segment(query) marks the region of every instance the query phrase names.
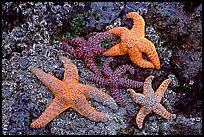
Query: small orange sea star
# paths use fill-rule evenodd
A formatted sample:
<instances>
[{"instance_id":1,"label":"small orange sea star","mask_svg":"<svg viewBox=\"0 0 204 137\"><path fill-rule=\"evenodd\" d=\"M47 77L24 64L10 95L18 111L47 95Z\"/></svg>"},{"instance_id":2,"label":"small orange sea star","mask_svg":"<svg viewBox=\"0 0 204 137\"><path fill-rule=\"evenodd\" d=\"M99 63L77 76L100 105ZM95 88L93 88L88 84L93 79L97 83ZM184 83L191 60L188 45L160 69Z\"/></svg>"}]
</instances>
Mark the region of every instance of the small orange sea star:
<instances>
[{"instance_id":1,"label":"small orange sea star","mask_svg":"<svg viewBox=\"0 0 204 137\"><path fill-rule=\"evenodd\" d=\"M136 117L136 122L139 128L141 129L142 127L143 121L146 116L147 115L151 112L153 111L159 115L166 119L175 119L176 117L176 115L169 112L160 104L160 102L171 80L169 79L164 80L154 94L154 92L152 88L152 81L154 77L155 76L150 76L146 78L143 87L143 94L139 93L134 93L136 92L132 89L129 89L127 90L130 94L133 101L143 106L141 108L139 111Z\"/></svg>"},{"instance_id":2,"label":"small orange sea star","mask_svg":"<svg viewBox=\"0 0 204 137\"><path fill-rule=\"evenodd\" d=\"M34 128L39 128L43 127L48 123L55 117L70 107L82 115L93 121L105 121L109 119L106 115L101 112L96 111L89 103L87 99L93 99L105 105L109 106L110 108L117 109L117 105L115 101L109 95L94 87L87 85L83 84L79 84L78 71L76 67L71 61L71 60L66 58L60 55L59 59L63 62L65 69L63 81L60 80L50 74L46 73L43 71L37 68L30 67L31 72L34 73L39 80L52 91L55 96L55 97L51 103L48 107L41 115L38 119L31 123L31 127Z\"/></svg>"},{"instance_id":3,"label":"small orange sea star","mask_svg":"<svg viewBox=\"0 0 204 137\"><path fill-rule=\"evenodd\" d=\"M133 20L133 25L131 30L128 29L124 27L116 27L110 30L106 31L108 33L114 34L121 37L121 42L115 45L105 52L104 53L105 56L115 56L128 54L132 62L139 66L139 67L146 68L151 68L159 70L160 68L160 61L157 53L153 43L146 38L145 37L145 23L143 18L136 12L131 12L126 15L127 18L132 18ZM150 60L150 61L145 60L142 56L142 53L145 53Z\"/></svg>"}]
</instances>

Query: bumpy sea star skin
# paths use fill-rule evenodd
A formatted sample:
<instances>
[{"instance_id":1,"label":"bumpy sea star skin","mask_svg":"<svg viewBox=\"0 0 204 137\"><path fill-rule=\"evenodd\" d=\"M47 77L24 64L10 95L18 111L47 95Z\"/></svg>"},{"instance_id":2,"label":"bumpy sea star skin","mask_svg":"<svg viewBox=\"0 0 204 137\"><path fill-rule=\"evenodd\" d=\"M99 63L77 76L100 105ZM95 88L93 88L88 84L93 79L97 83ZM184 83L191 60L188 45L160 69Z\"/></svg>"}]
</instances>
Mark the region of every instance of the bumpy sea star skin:
<instances>
[{"instance_id":1,"label":"bumpy sea star skin","mask_svg":"<svg viewBox=\"0 0 204 137\"><path fill-rule=\"evenodd\" d=\"M121 42L115 45L105 52L104 53L105 56L115 56L128 54L132 62L139 66L139 67L146 68L151 68L159 70L160 68L160 61L157 53L153 43L144 37L145 35L145 23L143 18L136 12L131 12L126 15L127 18L132 18L133 20L133 25L131 30L128 29L124 27L116 27L110 30L106 31L108 33L114 34L121 37ZM145 53L150 60L151 61L148 61L142 58L142 53Z\"/></svg>"},{"instance_id":2,"label":"bumpy sea star skin","mask_svg":"<svg viewBox=\"0 0 204 137\"><path fill-rule=\"evenodd\" d=\"M78 71L76 67L71 61L71 60L66 58L60 55L59 59L63 62L65 69L63 81L60 80L50 74L46 73L41 70L37 68L30 67L31 72L34 73L39 80L52 91L55 96L55 97L51 103L48 107L41 115L38 119L31 123L31 127L34 128L39 128L43 127L59 114L70 107L82 115L93 121L106 121L110 118L101 112L96 111L93 107L89 104L87 99L93 99L101 103L110 107L110 108L117 109L117 105L113 98L112 98L107 94L96 88L88 85L83 84L79 84Z\"/></svg>"},{"instance_id":3,"label":"bumpy sea star skin","mask_svg":"<svg viewBox=\"0 0 204 137\"><path fill-rule=\"evenodd\" d=\"M134 68L132 66L128 65L123 65L119 67L114 71L109 67L110 62L114 61L113 60L113 58L111 57L107 59L106 60L103 64L102 71L104 75L105 76L101 76L92 74L87 75L86 78L88 80L96 83L104 87L110 88L109 89L110 95L112 96L121 107L125 107L126 105L125 101L122 98L119 92L120 87L130 88L137 88L142 87L143 83L144 82L140 82L132 80L127 78L123 78L122 75L123 74L127 71L129 71L133 76L134 72Z\"/></svg>"},{"instance_id":4,"label":"bumpy sea star skin","mask_svg":"<svg viewBox=\"0 0 204 137\"><path fill-rule=\"evenodd\" d=\"M146 79L143 86L143 94L139 93L134 93L136 92L132 89L129 89L127 90L130 94L133 101L141 105L143 105L142 106L138 113L136 117L136 122L138 126L138 128L142 128L144 118L151 112L153 111L159 115L166 119L174 119L176 118L176 114L172 114L165 109L160 103L162 98L163 97L166 90L171 81L172 80L168 79L164 80L154 94L154 90L152 88L152 81L154 77L155 76L150 76L146 78Z\"/></svg>"},{"instance_id":5,"label":"bumpy sea star skin","mask_svg":"<svg viewBox=\"0 0 204 137\"><path fill-rule=\"evenodd\" d=\"M64 37L62 40L62 42L64 46L65 51L67 51L75 57L84 61L85 66L89 69L94 73L96 74L100 74L100 72L94 62L95 61L95 57L103 53L105 50L104 48L100 46L101 42L108 40L113 40L117 39L117 36L107 33L99 33L95 35L88 38L88 40L83 39L85 38L79 37L73 38L72 40L68 40Z\"/></svg>"}]
</instances>

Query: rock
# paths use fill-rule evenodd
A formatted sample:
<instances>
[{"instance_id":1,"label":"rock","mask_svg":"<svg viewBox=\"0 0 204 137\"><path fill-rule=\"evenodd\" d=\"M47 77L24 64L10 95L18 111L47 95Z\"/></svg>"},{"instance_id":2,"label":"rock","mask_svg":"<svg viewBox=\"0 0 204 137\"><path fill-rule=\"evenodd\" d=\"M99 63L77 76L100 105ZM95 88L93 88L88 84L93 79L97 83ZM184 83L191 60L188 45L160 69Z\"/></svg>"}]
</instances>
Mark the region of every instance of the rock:
<instances>
[{"instance_id":1,"label":"rock","mask_svg":"<svg viewBox=\"0 0 204 137\"><path fill-rule=\"evenodd\" d=\"M2 100L2 134L7 135L72 135L77 134L81 135L94 134L114 135L121 134L157 134L197 134L201 135L202 123L202 69L201 65L202 61L202 33L202 4L169 3L131 2L27 2L4 2L2 5ZM97 110L109 115L111 120L105 123L99 122L93 122L82 116L72 109L68 109L54 119L43 128L35 129L30 129L30 123L39 117L51 102L54 96L47 87L42 84L28 69L30 65L37 67L63 80L63 72L64 68L58 58L61 55L70 58L77 66L79 73L79 81L96 87L109 94L108 90L87 81L83 78L90 72L83 64L83 61L72 57L69 53L65 53L59 39L56 41L55 36L61 39L61 35L70 31L67 18L73 19L74 15L79 14L83 15L87 24L82 30L87 30L82 33L88 35L93 32L103 31L112 27L119 26L131 27L131 22L126 21L125 15L133 10L140 13L144 17L146 26L146 37L154 43L159 55L161 59L161 70L143 69L136 66L131 62L128 56L114 57L114 61L112 64L112 70L124 64L129 64L135 67L135 75L126 74L126 76L135 80L142 81L151 74L156 76L153 86L156 89L164 79L171 77L174 79L166 93L162 103L171 111L176 112L179 116L175 121L163 119L157 115L151 114L145 119L143 130L138 130L135 120L136 115L141 106L135 104L130 98L125 89L121 91L126 102L129 106L114 111L106 106L90 100L91 105ZM125 118L128 110L133 110L128 119L129 123ZM142 89L137 89L138 92L142 92ZM189 118L190 113L194 116ZM171 43L170 47L167 42Z\"/></svg>"},{"instance_id":2,"label":"rock","mask_svg":"<svg viewBox=\"0 0 204 137\"><path fill-rule=\"evenodd\" d=\"M127 2L125 7L125 11L126 13L133 12L137 12L141 15L146 15L148 11L149 7L151 3L149 2Z\"/></svg>"},{"instance_id":3,"label":"rock","mask_svg":"<svg viewBox=\"0 0 204 137\"><path fill-rule=\"evenodd\" d=\"M87 26L91 28L96 30L97 31L101 31L105 26L109 24L118 17L122 9L124 8L124 4L121 2L92 2L91 5L90 10L90 14L88 18L88 21Z\"/></svg>"},{"instance_id":4,"label":"rock","mask_svg":"<svg viewBox=\"0 0 204 137\"><path fill-rule=\"evenodd\" d=\"M26 58L21 58L20 61L20 67L23 69L27 69L30 63L30 61Z\"/></svg>"},{"instance_id":5,"label":"rock","mask_svg":"<svg viewBox=\"0 0 204 137\"><path fill-rule=\"evenodd\" d=\"M198 52L194 50L190 49L185 49L187 50L179 50L175 51L173 55L172 64L174 71L178 77L179 81L184 84L185 83L189 83L191 79L195 80L197 78L195 77L198 73L198 72L202 70L202 52Z\"/></svg>"}]
</instances>

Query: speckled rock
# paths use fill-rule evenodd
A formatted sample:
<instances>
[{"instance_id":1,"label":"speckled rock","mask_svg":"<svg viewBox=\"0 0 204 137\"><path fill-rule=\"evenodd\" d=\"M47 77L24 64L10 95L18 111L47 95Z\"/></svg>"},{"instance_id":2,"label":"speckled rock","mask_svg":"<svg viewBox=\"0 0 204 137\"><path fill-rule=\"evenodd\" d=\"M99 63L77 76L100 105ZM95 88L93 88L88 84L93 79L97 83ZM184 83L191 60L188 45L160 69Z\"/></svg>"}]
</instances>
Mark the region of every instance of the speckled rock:
<instances>
[{"instance_id":1,"label":"speckled rock","mask_svg":"<svg viewBox=\"0 0 204 137\"><path fill-rule=\"evenodd\" d=\"M86 3L82 2L4 2L2 5L2 68L2 133L5 135L91 135L99 134L104 135L130 134L135 135L143 135L196 134L202 135L202 118L201 114L202 98L201 90L202 86L202 69L200 65L202 61L201 57L202 51L201 31L202 33L201 20L202 4L198 4L190 8L192 12L183 13L183 8L188 9L189 4L181 3L117 2L99 2L101 3L90 2ZM80 13L87 17L87 24L86 29L93 29L99 31L117 26L123 26L130 27L132 22L125 19L125 14L131 11L137 11L144 17L146 25L145 36L152 41L155 46L161 61L161 70L142 69L131 63L127 56L123 57L114 57L116 63L112 63L112 70L123 64L129 64L135 67L135 75L126 74L129 78L142 81L149 75L155 75L153 87L155 89L160 85L163 80L169 77L172 81L162 100L162 104L170 111L176 113L178 117L174 120L167 120L162 118L154 113L150 114L144 121L144 126L142 130L139 130L135 122L135 117L141 106L134 103L125 89L121 89L122 96L128 105L126 108L120 108L114 111L103 105L92 100L89 101L91 105L109 116L111 120L105 123L90 121L72 109L68 109L54 119L43 128L39 129L34 129L30 128L30 123L39 117L42 112L46 109L54 97L50 90L41 83L27 68L31 65L40 68L62 80L64 68L58 57L61 55L70 58L77 67L80 77L79 81L84 84L88 84L96 87L109 94L108 90L85 80L84 77L89 71L84 66L83 61L75 58L68 53L64 53L63 48L59 40L55 39L54 36L59 36L68 30L66 18L74 14ZM181 78L176 71L171 70L177 59L184 68ZM174 40L178 47L176 50L167 44ZM181 87L183 86L181 81L187 80L187 90ZM138 92L142 92L142 89L134 89ZM178 41L186 36L186 40ZM193 65L198 67L192 68ZM177 22L177 18L181 20ZM166 37L170 37L169 41ZM178 54L178 58L174 57ZM105 60L101 59L102 63Z\"/></svg>"},{"instance_id":2,"label":"speckled rock","mask_svg":"<svg viewBox=\"0 0 204 137\"><path fill-rule=\"evenodd\" d=\"M192 84L189 82L191 81L190 80L194 78L198 72L202 70L202 52L198 52L194 50L190 49L192 50L187 49L189 50L179 50L174 53L173 58L172 66L174 67L175 71L175 73L178 72L177 75L178 75L180 79L185 80L181 83L187 82L185 83L188 83L192 85L194 83L192 80L191 82L193 82Z\"/></svg>"},{"instance_id":3,"label":"speckled rock","mask_svg":"<svg viewBox=\"0 0 204 137\"><path fill-rule=\"evenodd\" d=\"M201 117L195 117L191 115L187 117L186 117L182 115L181 115L177 117L176 122L177 123L174 123L172 127L171 134L175 134L173 135L177 134L190 135L194 134L192 135L202 135L202 121Z\"/></svg>"},{"instance_id":4,"label":"speckled rock","mask_svg":"<svg viewBox=\"0 0 204 137\"><path fill-rule=\"evenodd\" d=\"M127 2L126 5L125 11L126 13L131 12L137 12L141 15L146 15L146 14L148 11L149 7L151 3L149 2Z\"/></svg>"},{"instance_id":5,"label":"speckled rock","mask_svg":"<svg viewBox=\"0 0 204 137\"><path fill-rule=\"evenodd\" d=\"M101 31L105 26L109 24L118 17L121 11L124 7L124 2L92 2L90 8L90 14L88 18L88 23L87 25L91 28L93 28L97 30L97 31Z\"/></svg>"}]
</instances>

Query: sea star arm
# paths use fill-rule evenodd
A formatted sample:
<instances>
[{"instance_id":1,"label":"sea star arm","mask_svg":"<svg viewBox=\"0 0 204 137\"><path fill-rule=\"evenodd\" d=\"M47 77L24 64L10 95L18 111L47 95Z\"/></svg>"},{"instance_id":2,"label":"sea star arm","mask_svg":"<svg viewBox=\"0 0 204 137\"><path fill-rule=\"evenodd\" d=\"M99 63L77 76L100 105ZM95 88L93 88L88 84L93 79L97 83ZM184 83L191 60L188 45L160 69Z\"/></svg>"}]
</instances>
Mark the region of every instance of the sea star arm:
<instances>
[{"instance_id":1,"label":"sea star arm","mask_svg":"<svg viewBox=\"0 0 204 137\"><path fill-rule=\"evenodd\" d=\"M64 51L68 52L72 55L76 57L78 53L76 52L74 47L70 46L66 41L66 39L63 39L62 42Z\"/></svg>"},{"instance_id":2,"label":"sea star arm","mask_svg":"<svg viewBox=\"0 0 204 137\"><path fill-rule=\"evenodd\" d=\"M87 41L83 38L81 37L78 37L74 38L70 40L68 40L68 43L73 46L77 46L81 47L85 45Z\"/></svg>"},{"instance_id":3,"label":"sea star arm","mask_svg":"<svg viewBox=\"0 0 204 137\"><path fill-rule=\"evenodd\" d=\"M156 51L155 47L152 42L145 38L142 40L141 39L142 43L143 44L139 45L141 52L145 53L150 60L154 66L154 69L155 67L158 71L160 68L160 62L157 51Z\"/></svg>"},{"instance_id":4,"label":"sea star arm","mask_svg":"<svg viewBox=\"0 0 204 137\"><path fill-rule=\"evenodd\" d=\"M125 101L123 100L119 92L119 88L117 84L114 84L110 86L109 92L110 94L121 107L125 107L126 105Z\"/></svg>"},{"instance_id":5,"label":"sea star arm","mask_svg":"<svg viewBox=\"0 0 204 137\"><path fill-rule=\"evenodd\" d=\"M143 87L143 94L146 96L153 97L154 96L154 92L152 88L152 81L154 77L155 76L149 75L151 76L148 76L145 80Z\"/></svg>"},{"instance_id":6,"label":"sea star arm","mask_svg":"<svg viewBox=\"0 0 204 137\"><path fill-rule=\"evenodd\" d=\"M113 40L117 39L117 36L116 36L112 34L103 32L104 33L99 33L91 37L89 37L88 41L94 44L95 45L97 45L104 41L109 40Z\"/></svg>"},{"instance_id":7,"label":"sea star arm","mask_svg":"<svg viewBox=\"0 0 204 137\"><path fill-rule=\"evenodd\" d=\"M143 82L136 81L131 79L124 78L120 78L119 81L120 86L127 88L139 88L143 86Z\"/></svg>"},{"instance_id":8,"label":"sea star arm","mask_svg":"<svg viewBox=\"0 0 204 137\"><path fill-rule=\"evenodd\" d=\"M146 103L146 99L144 98L146 98L143 94L139 93L134 93L136 92L132 89L127 89L127 92L129 92L131 97L133 101L141 105L145 105Z\"/></svg>"},{"instance_id":9,"label":"sea star arm","mask_svg":"<svg viewBox=\"0 0 204 137\"><path fill-rule=\"evenodd\" d=\"M89 81L96 83L101 86L106 86L107 83L106 82L104 78L100 76L92 74L88 74L85 78L86 79Z\"/></svg>"},{"instance_id":10,"label":"sea star arm","mask_svg":"<svg viewBox=\"0 0 204 137\"><path fill-rule=\"evenodd\" d=\"M78 83L79 80L78 75L78 71L76 67L72 62L71 60L66 58L67 57L59 56L60 61L63 62L65 68L64 77L63 81L67 83L68 85L71 81L72 82Z\"/></svg>"},{"instance_id":11,"label":"sea star arm","mask_svg":"<svg viewBox=\"0 0 204 137\"><path fill-rule=\"evenodd\" d=\"M136 122L138 126L139 130L140 129L142 128L144 119L146 116L147 115L151 112L151 109L146 107L147 106L142 106L138 113L136 117Z\"/></svg>"},{"instance_id":12,"label":"sea star arm","mask_svg":"<svg viewBox=\"0 0 204 137\"><path fill-rule=\"evenodd\" d=\"M101 45L96 45L96 47L91 47L94 48L93 52L95 56L99 55L105 52L106 49L102 47L99 46Z\"/></svg>"},{"instance_id":13,"label":"sea star arm","mask_svg":"<svg viewBox=\"0 0 204 137\"><path fill-rule=\"evenodd\" d=\"M96 74L100 74L100 70L99 72L97 65L96 67L94 60L95 60L95 57L94 56L90 56L86 58L84 58L84 63L87 67L89 69L94 73Z\"/></svg>"},{"instance_id":14,"label":"sea star arm","mask_svg":"<svg viewBox=\"0 0 204 137\"><path fill-rule=\"evenodd\" d=\"M133 75L135 70L134 69L132 66L128 65L123 65L119 67L114 71L115 76L119 77L123 76L121 75L123 74L127 71L131 72L129 73Z\"/></svg>"},{"instance_id":15,"label":"sea star arm","mask_svg":"<svg viewBox=\"0 0 204 137\"><path fill-rule=\"evenodd\" d=\"M86 117L92 121L102 121L104 122L108 120L109 119L106 115L101 112L96 111L88 102L88 101L85 97L85 96L80 95L76 95L72 105L71 107L75 110L82 115Z\"/></svg>"},{"instance_id":16,"label":"sea star arm","mask_svg":"<svg viewBox=\"0 0 204 137\"><path fill-rule=\"evenodd\" d=\"M129 88L135 88L135 87L137 88L142 86L143 84L143 82L134 81L126 78L121 78L118 80L120 85L121 86ZM128 65L123 65L121 66L114 71L115 76L120 77L127 71L129 71L131 75L132 74L133 75L135 70L134 69L132 66Z\"/></svg>"},{"instance_id":17,"label":"sea star arm","mask_svg":"<svg viewBox=\"0 0 204 137\"><path fill-rule=\"evenodd\" d=\"M119 46L121 45L119 44L121 43L117 44L112 47L106 51L104 52L104 56L112 56L125 55L126 53L127 52L123 52L121 51Z\"/></svg>"},{"instance_id":18,"label":"sea star arm","mask_svg":"<svg viewBox=\"0 0 204 137\"><path fill-rule=\"evenodd\" d=\"M104 32L108 33L115 34L115 35L120 36L123 34L127 33L127 32L130 30L124 27L115 27L113 28Z\"/></svg>"},{"instance_id":19,"label":"sea star arm","mask_svg":"<svg viewBox=\"0 0 204 137\"><path fill-rule=\"evenodd\" d=\"M175 119L176 117L176 115L174 114L172 114L165 109L160 103L156 103L153 110L154 112L166 119Z\"/></svg>"},{"instance_id":20,"label":"sea star arm","mask_svg":"<svg viewBox=\"0 0 204 137\"><path fill-rule=\"evenodd\" d=\"M155 68L155 67L152 62L146 60L142 58L142 53L136 48L134 48L130 50L129 49L128 53L131 60L131 61L140 67L145 68Z\"/></svg>"},{"instance_id":21,"label":"sea star arm","mask_svg":"<svg viewBox=\"0 0 204 137\"><path fill-rule=\"evenodd\" d=\"M156 89L155 95L157 99L158 102L160 102L162 98L163 97L166 90L171 81L170 79L165 79L167 80L164 80L157 90Z\"/></svg>"},{"instance_id":22,"label":"sea star arm","mask_svg":"<svg viewBox=\"0 0 204 137\"><path fill-rule=\"evenodd\" d=\"M31 72L36 75L37 78L47 87L52 91L55 96L57 93L58 88L59 90L60 83L61 83L63 82L50 74L46 73L43 71L37 68L30 67Z\"/></svg>"},{"instance_id":23,"label":"sea star arm","mask_svg":"<svg viewBox=\"0 0 204 137\"><path fill-rule=\"evenodd\" d=\"M103 104L104 105L106 105L111 108L116 110L118 107L116 103L112 97L100 90L94 87L82 84L80 84L79 88L84 94L87 98L88 99L92 99L97 101Z\"/></svg>"},{"instance_id":24,"label":"sea star arm","mask_svg":"<svg viewBox=\"0 0 204 137\"><path fill-rule=\"evenodd\" d=\"M38 119L31 123L31 127L34 128L39 128L43 127L48 123L55 117L65 110L70 106L68 105L64 105L61 101L60 103L60 99L55 97L51 103L40 116Z\"/></svg>"},{"instance_id":25,"label":"sea star arm","mask_svg":"<svg viewBox=\"0 0 204 137\"><path fill-rule=\"evenodd\" d=\"M127 14L126 17L127 18L132 18L133 20L133 25L131 31L132 31L138 36L144 37L145 35L145 23L143 17L138 14L137 12L131 12Z\"/></svg>"},{"instance_id":26,"label":"sea star arm","mask_svg":"<svg viewBox=\"0 0 204 137\"><path fill-rule=\"evenodd\" d=\"M102 71L105 77L110 77L113 73L113 71L110 67L110 62L114 61L113 60L113 57L110 57L106 59L102 66Z\"/></svg>"}]
</instances>

